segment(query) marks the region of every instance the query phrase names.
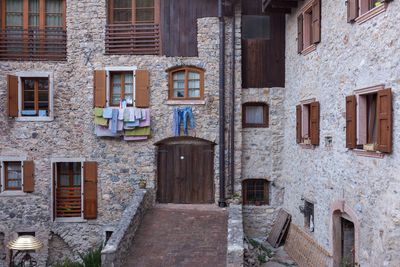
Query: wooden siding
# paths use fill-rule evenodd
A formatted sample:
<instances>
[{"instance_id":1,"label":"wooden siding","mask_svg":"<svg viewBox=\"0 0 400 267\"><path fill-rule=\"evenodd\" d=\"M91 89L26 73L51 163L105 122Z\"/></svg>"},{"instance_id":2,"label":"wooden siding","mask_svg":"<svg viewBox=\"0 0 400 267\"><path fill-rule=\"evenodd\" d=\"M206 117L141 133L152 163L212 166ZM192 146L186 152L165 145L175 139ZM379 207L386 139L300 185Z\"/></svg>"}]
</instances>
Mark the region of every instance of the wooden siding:
<instances>
[{"instance_id":1,"label":"wooden siding","mask_svg":"<svg viewBox=\"0 0 400 267\"><path fill-rule=\"evenodd\" d=\"M197 19L204 17L216 17L218 9L217 1L213 0L198 0L194 1L182 0L165 0L161 2L161 30L163 54L167 56L181 56L194 57L198 55L197 40Z\"/></svg>"}]
</instances>

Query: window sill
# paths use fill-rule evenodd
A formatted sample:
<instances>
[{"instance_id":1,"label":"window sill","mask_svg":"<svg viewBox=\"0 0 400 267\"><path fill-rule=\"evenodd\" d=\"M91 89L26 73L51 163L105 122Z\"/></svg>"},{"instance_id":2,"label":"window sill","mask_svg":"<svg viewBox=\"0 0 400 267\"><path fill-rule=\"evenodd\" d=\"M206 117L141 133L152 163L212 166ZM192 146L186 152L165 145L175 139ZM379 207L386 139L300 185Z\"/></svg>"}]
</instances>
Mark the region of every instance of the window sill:
<instances>
[{"instance_id":1,"label":"window sill","mask_svg":"<svg viewBox=\"0 0 400 267\"><path fill-rule=\"evenodd\" d=\"M166 103L168 105L205 105L205 100L167 100Z\"/></svg>"},{"instance_id":2,"label":"window sill","mask_svg":"<svg viewBox=\"0 0 400 267\"><path fill-rule=\"evenodd\" d=\"M0 193L0 197L23 197L28 196L28 194L22 191L4 191Z\"/></svg>"},{"instance_id":3,"label":"window sill","mask_svg":"<svg viewBox=\"0 0 400 267\"><path fill-rule=\"evenodd\" d=\"M54 120L54 117L17 117L16 116L15 121L26 122L50 122Z\"/></svg>"},{"instance_id":4,"label":"window sill","mask_svg":"<svg viewBox=\"0 0 400 267\"><path fill-rule=\"evenodd\" d=\"M304 50L300 53L305 56L306 55L316 50L316 44L313 44L304 49L302 49Z\"/></svg>"},{"instance_id":5,"label":"window sill","mask_svg":"<svg viewBox=\"0 0 400 267\"><path fill-rule=\"evenodd\" d=\"M381 159L385 157L385 154L380 152L374 151L370 151L359 149L353 149L354 153L358 156L367 157L375 158L379 158Z\"/></svg>"},{"instance_id":6,"label":"window sill","mask_svg":"<svg viewBox=\"0 0 400 267\"><path fill-rule=\"evenodd\" d=\"M301 148L306 149L310 149L314 150L315 149L315 145L309 144L301 143L299 144Z\"/></svg>"},{"instance_id":7,"label":"window sill","mask_svg":"<svg viewBox=\"0 0 400 267\"><path fill-rule=\"evenodd\" d=\"M75 217L73 218L56 218L54 222L57 223L85 223L88 221L79 217Z\"/></svg>"},{"instance_id":8,"label":"window sill","mask_svg":"<svg viewBox=\"0 0 400 267\"><path fill-rule=\"evenodd\" d=\"M361 24L376 16L381 13L385 12L387 8L387 3L384 3L377 7L375 7L367 12L356 18L355 21L357 24Z\"/></svg>"}]
</instances>

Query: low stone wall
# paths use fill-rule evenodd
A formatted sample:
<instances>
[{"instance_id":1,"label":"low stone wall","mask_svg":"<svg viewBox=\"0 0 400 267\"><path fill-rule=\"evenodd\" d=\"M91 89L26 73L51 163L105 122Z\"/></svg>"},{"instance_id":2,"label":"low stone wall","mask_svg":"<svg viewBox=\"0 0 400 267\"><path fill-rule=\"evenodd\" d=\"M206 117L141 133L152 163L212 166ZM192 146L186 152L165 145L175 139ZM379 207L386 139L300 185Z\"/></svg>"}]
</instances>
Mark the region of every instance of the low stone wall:
<instances>
[{"instance_id":1,"label":"low stone wall","mask_svg":"<svg viewBox=\"0 0 400 267\"><path fill-rule=\"evenodd\" d=\"M146 211L154 205L154 198L152 190L138 190L129 206L125 210L115 232L114 232L104 248L102 252L102 267L117 267L124 266L123 262L132 243L136 232Z\"/></svg>"},{"instance_id":2,"label":"low stone wall","mask_svg":"<svg viewBox=\"0 0 400 267\"><path fill-rule=\"evenodd\" d=\"M243 228L242 209L242 205L235 205L231 204L228 209L229 214L228 225L228 233L227 256L227 267L239 267L243 266L244 260L244 235Z\"/></svg>"},{"instance_id":3,"label":"low stone wall","mask_svg":"<svg viewBox=\"0 0 400 267\"><path fill-rule=\"evenodd\" d=\"M271 230L278 210L273 207L269 206L252 206L244 205L243 208L243 213L244 231L247 237L252 238L263 240L267 237Z\"/></svg>"}]
</instances>

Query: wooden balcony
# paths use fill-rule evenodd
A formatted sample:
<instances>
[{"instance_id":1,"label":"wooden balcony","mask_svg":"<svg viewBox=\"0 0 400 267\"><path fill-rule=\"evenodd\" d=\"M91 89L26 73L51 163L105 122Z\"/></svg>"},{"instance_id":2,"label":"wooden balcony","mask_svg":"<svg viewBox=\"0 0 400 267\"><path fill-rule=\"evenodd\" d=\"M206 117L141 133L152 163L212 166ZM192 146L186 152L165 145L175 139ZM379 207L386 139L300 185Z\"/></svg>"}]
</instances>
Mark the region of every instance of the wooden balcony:
<instances>
[{"instance_id":1,"label":"wooden balcony","mask_svg":"<svg viewBox=\"0 0 400 267\"><path fill-rule=\"evenodd\" d=\"M22 61L26 60L33 61L62 61L66 60L67 54L66 48L67 44L67 35L65 30L17 30L13 29L11 30L0 30L0 60L15 60Z\"/></svg>"},{"instance_id":2,"label":"wooden balcony","mask_svg":"<svg viewBox=\"0 0 400 267\"><path fill-rule=\"evenodd\" d=\"M106 26L106 31L105 50L106 54L127 55L160 55L161 51L160 28L159 24L138 24L134 25L124 24L112 24Z\"/></svg>"}]
</instances>

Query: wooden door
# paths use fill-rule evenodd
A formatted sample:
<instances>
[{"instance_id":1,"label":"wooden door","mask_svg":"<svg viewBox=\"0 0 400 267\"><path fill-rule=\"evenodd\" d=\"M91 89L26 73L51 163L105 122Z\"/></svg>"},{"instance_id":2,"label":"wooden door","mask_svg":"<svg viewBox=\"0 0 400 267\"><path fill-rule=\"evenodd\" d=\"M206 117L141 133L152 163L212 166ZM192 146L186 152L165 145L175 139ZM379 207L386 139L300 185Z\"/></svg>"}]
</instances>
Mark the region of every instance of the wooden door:
<instances>
[{"instance_id":1,"label":"wooden door","mask_svg":"<svg viewBox=\"0 0 400 267\"><path fill-rule=\"evenodd\" d=\"M159 146L158 153L158 178L157 201L161 203L170 203L193 204L214 203L214 182L213 178L214 160L214 155L213 146L208 144L196 144L186 143L178 144L167 144Z\"/></svg>"}]
</instances>

